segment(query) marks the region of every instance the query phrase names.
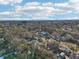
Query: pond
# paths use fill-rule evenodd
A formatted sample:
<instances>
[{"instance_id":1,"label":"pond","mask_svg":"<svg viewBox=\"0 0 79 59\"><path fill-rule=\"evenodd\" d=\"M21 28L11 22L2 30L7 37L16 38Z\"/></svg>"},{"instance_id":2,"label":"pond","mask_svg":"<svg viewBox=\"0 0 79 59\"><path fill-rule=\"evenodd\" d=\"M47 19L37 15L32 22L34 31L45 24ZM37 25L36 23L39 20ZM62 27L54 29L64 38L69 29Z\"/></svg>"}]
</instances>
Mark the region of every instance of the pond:
<instances>
[{"instance_id":1,"label":"pond","mask_svg":"<svg viewBox=\"0 0 79 59\"><path fill-rule=\"evenodd\" d=\"M3 55L1 58L0 56L0 59L4 59Z\"/></svg>"}]
</instances>

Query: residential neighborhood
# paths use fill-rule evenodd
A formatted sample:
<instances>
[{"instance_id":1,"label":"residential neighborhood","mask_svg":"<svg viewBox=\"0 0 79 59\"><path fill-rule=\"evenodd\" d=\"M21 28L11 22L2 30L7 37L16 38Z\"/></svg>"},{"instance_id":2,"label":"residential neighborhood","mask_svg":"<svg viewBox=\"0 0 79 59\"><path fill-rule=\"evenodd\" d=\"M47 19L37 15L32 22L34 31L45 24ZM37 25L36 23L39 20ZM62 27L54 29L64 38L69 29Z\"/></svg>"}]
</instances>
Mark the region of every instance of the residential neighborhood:
<instances>
[{"instance_id":1,"label":"residential neighborhood","mask_svg":"<svg viewBox=\"0 0 79 59\"><path fill-rule=\"evenodd\" d=\"M7 21L5 22L0 22L0 59L79 59L79 25L78 27L79 21L67 21L69 22L65 21L67 22L61 21L63 22L59 21L61 22L57 21L45 21L47 22L43 21L45 22L41 21L33 21L35 22L28 21L30 22L26 21L27 22L23 21L16 21L12 22Z\"/></svg>"}]
</instances>

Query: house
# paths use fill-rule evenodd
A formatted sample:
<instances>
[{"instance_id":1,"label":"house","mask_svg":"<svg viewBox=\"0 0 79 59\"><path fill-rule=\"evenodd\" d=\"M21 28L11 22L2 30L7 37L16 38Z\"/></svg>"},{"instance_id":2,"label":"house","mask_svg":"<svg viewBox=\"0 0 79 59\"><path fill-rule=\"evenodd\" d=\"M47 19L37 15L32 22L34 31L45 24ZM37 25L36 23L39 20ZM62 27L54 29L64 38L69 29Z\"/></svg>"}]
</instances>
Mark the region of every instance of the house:
<instances>
[{"instance_id":1,"label":"house","mask_svg":"<svg viewBox=\"0 0 79 59\"><path fill-rule=\"evenodd\" d=\"M64 25L62 29L63 31L70 32L72 31L72 27L70 26Z\"/></svg>"}]
</instances>

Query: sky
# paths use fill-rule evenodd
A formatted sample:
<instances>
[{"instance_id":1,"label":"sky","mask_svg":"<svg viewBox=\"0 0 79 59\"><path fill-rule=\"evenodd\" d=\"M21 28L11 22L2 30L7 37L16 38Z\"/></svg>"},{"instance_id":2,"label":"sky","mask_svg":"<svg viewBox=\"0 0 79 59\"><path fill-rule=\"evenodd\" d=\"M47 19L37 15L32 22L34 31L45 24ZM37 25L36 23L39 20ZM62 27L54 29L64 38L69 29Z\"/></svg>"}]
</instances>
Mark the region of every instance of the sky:
<instances>
[{"instance_id":1,"label":"sky","mask_svg":"<svg viewBox=\"0 0 79 59\"><path fill-rule=\"evenodd\" d=\"M0 20L72 20L79 19L79 0L0 0Z\"/></svg>"}]
</instances>

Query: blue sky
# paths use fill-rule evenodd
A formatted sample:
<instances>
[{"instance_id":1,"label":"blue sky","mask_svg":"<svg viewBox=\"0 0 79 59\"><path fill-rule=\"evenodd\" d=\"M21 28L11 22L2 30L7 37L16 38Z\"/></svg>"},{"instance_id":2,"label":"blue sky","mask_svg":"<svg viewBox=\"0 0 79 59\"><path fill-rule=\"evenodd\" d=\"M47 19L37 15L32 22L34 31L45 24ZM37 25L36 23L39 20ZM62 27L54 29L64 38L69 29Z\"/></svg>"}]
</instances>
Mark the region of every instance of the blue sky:
<instances>
[{"instance_id":1,"label":"blue sky","mask_svg":"<svg viewBox=\"0 0 79 59\"><path fill-rule=\"evenodd\" d=\"M0 20L65 20L63 19L68 20L75 19L73 20L78 19L79 19L79 6L78 8L79 4L79 0L0 0Z\"/></svg>"},{"instance_id":2,"label":"blue sky","mask_svg":"<svg viewBox=\"0 0 79 59\"><path fill-rule=\"evenodd\" d=\"M42 2L52 2L56 3L63 2L67 2L69 0L24 0L22 1L27 3L28 2L35 2L33 1Z\"/></svg>"}]
</instances>

